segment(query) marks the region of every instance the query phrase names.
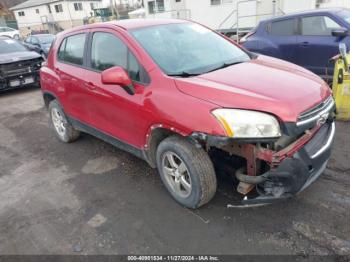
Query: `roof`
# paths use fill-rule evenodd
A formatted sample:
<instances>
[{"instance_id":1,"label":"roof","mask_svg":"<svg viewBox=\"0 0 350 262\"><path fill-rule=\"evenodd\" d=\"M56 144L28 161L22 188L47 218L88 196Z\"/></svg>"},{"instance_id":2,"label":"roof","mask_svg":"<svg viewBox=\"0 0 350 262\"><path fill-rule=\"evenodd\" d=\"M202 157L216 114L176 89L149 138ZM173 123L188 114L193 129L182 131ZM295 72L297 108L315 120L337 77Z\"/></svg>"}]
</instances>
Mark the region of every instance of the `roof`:
<instances>
[{"instance_id":1,"label":"roof","mask_svg":"<svg viewBox=\"0 0 350 262\"><path fill-rule=\"evenodd\" d=\"M266 21L272 21L286 18L290 18L297 17L303 15L307 15L325 13L333 13L331 14L337 13L343 10L348 10L350 9L342 8L319 8L321 9L316 9L304 11L292 13L276 17L269 19L263 20Z\"/></svg>"},{"instance_id":2,"label":"roof","mask_svg":"<svg viewBox=\"0 0 350 262\"><path fill-rule=\"evenodd\" d=\"M175 19L167 19L149 18L145 19L139 18L141 19L128 19L115 21L109 22L125 29L128 30L145 27L155 26L157 25L172 24L188 22L187 20Z\"/></svg>"},{"instance_id":3,"label":"roof","mask_svg":"<svg viewBox=\"0 0 350 262\"><path fill-rule=\"evenodd\" d=\"M71 29L66 30L58 34L66 34L66 33L78 31L91 28L106 27L114 27L116 26L121 28L125 30L131 30L133 29L154 26L168 24L173 24L190 22L191 21L176 19L168 19L148 18L142 18L138 19L129 19L113 21L105 22L101 23L97 23L86 25L78 26Z\"/></svg>"},{"instance_id":4,"label":"roof","mask_svg":"<svg viewBox=\"0 0 350 262\"><path fill-rule=\"evenodd\" d=\"M29 0L17 5L10 8L10 10L15 10L28 8L38 6L52 3L61 1L63 0ZM100 0L78 0L81 1L102 1ZM73 0L69 0L67 1L71 1Z\"/></svg>"}]
</instances>

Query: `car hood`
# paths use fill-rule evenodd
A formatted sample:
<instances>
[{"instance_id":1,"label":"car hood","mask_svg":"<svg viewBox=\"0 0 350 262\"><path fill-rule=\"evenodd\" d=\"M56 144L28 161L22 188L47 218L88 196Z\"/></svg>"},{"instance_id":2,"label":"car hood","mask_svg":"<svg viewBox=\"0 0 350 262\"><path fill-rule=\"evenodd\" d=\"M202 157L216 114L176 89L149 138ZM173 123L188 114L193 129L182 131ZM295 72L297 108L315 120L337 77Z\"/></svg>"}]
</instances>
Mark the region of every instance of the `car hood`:
<instances>
[{"instance_id":1,"label":"car hood","mask_svg":"<svg viewBox=\"0 0 350 262\"><path fill-rule=\"evenodd\" d=\"M281 120L287 122L296 122L299 114L311 108L319 103L331 94L330 89L324 81L317 76L303 68L298 66L275 58L259 55L256 59L198 76L189 78L176 78L175 83L179 90L184 93L215 104L221 107L244 109L267 112L276 116Z\"/></svg>"},{"instance_id":2,"label":"car hood","mask_svg":"<svg viewBox=\"0 0 350 262\"><path fill-rule=\"evenodd\" d=\"M38 58L41 56L37 53L32 51L23 51L21 52L15 52L3 54L0 54L0 64L4 64L16 62L20 61L33 59Z\"/></svg>"}]
</instances>

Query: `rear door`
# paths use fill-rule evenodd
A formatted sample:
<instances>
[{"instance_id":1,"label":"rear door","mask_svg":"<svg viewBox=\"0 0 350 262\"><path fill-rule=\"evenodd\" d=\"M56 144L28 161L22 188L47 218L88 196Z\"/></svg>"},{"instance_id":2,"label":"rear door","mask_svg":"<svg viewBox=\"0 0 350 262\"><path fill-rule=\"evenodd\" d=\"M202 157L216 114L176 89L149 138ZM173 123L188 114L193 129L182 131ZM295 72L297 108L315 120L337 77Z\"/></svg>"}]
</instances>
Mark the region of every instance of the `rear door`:
<instances>
[{"instance_id":1,"label":"rear door","mask_svg":"<svg viewBox=\"0 0 350 262\"><path fill-rule=\"evenodd\" d=\"M297 52L297 64L302 66L320 76L325 76L329 59L338 54L339 52L339 44L343 38L332 36L332 30L342 27L334 19L326 15L307 15L309 16L304 16L299 19L299 34L297 38L298 45ZM330 67L330 75L334 69Z\"/></svg>"},{"instance_id":2,"label":"rear door","mask_svg":"<svg viewBox=\"0 0 350 262\"><path fill-rule=\"evenodd\" d=\"M86 58L85 51L86 53L87 34L85 31L80 33L76 33L65 38L60 45L54 70L59 77L62 86L57 88L62 94L62 101L65 111L69 116L86 123L90 123L91 118L89 116L87 109L88 100L90 97L90 93L85 84L85 79L86 71L85 67L86 63Z\"/></svg>"},{"instance_id":3,"label":"rear door","mask_svg":"<svg viewBox=\"0 0 350 262\"><path fill-rule=\"evenodd\" d=\"M297 25L297 20L293 18L289 18L285 19L274 21L268 24L267 33L267 41L259 44L259 45L263 45L258 49L262 49L262 53L268 55L276 57L291 62L295 62L296 37Z\"/></svg>"}]
</instances>

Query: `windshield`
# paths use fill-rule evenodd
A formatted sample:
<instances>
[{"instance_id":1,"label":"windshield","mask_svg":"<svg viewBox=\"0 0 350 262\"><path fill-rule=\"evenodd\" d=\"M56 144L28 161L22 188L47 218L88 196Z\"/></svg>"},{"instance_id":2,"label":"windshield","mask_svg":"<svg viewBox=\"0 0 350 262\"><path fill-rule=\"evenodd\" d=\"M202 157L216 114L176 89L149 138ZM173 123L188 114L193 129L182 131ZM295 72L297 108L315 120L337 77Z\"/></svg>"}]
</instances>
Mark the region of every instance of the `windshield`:
<instances>
[{"instance_id":1,"label":"windshield","mask_svg":"<svg viewBox=\"0 0 350 262\"><path fill-rule=\"evenodd\" d=\"M52 35L44 35L40 36L35 36L39 39L40 43L45 44L51 44L53 42L54 38L54 36Z\"/></svg>"},{"instance_id":2,"label":"windshield","mask_svg":"<svg viewBox=\"0 0 350 262\"><path fill-rule=\"evenodd\" d=\"M248 54L227 40L217 34L206 28L197 24L189 23L182 23L178 24L170 24L132 30L131 33L153 59L162 69L167 75L177 75L188 76L201 74L228 66L237 63L244 62L250 60Z\"/></svg>"},{"instance_id":3,"label":"windshield","mask_svg":"<svg viewBox=\"0 0 350 262\"><path fill-rule=\"evenodd\" d=\"M337 14L342 18L349 24L350 24L350 10L344 10L342 11L341 11Z\"/></svg>"},{"instance_id":4,"label":"windshield","mask_svg":"<svg viewBox=\"0 0 350 262\"><path fill-rule=\"evenodd\" d=\"M22 45L16 41L11 39L4 39L0 40L0 54L10 53L15 52L27 51L27 49Z\"/></svg>"}]
</instances>

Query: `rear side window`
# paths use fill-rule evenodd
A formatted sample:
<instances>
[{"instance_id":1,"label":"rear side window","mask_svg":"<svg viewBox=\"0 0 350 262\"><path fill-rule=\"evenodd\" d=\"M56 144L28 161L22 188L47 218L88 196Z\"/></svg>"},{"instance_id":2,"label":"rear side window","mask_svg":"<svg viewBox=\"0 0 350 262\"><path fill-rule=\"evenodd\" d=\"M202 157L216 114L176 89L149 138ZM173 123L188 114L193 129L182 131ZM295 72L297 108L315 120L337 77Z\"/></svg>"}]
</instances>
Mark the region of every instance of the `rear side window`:
<instances>
[{"instance_id":1,"label":"rear side window","mask_svg":"<svg viewBox=\"0 0 350 262\"><path fill-rule=\"evenodd\" d=\"M93 35L91 51L91 67L97 71L101 71L105 70L114 66L119 66L124 68L128 72L131 79L135 81L140 81L140 67L136 59L133 54L129 51L127 47L119 38L112 34L103 32L98 32Z\"/></svg>"},{"instance_id":2,"label":"rear side window","mask_svg":"<svg viewBox=\"0 0 350 262\"><path fill-rule=\"evenodd\" d=\"M301 19L301 34L307 36L331 36L332 34L332 30L337 29L341 27L340 25L330 18L326 16L313 16L311 17L305 17Z\"/></svg>"},{"instance_id":3,"label":"rear side window","mask_svg":"<svg viewBox=\"0 0 350 262\"><path fill-rule=\"evenodd\" d=\"M86 37L86 34L79 34L71 36L70 36L65 39L62 43L59 49L58 54L58 59L64 62L66 62L78 65L83 65L84 50Z\"/></svg>"},{"instance_id":4,"label":"rear side window","mask_svg":"<svg viewBox=\"0 0 350 262\"><path fill-rule=\"evenodd\" d=\"M294 35L295 33L295 19L289 19L285 20L273 22L270 24L270 28L269 31L271 35L283 36L287 36Z\"/></svg>"}]
</instances>

